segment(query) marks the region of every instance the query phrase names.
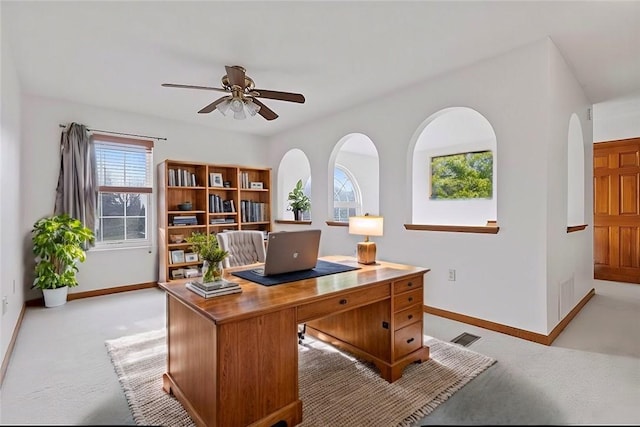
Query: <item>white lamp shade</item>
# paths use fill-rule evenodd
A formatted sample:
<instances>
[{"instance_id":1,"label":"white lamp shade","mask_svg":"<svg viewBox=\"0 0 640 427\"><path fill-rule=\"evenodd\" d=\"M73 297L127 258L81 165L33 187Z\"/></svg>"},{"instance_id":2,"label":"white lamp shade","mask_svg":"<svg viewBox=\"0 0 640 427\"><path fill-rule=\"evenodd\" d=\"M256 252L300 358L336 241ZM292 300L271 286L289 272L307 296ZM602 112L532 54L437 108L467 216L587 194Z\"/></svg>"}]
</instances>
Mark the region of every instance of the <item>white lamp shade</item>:
<instances>
[{"instance_id":1,"label":"white lamp shade","mask_svg":"<svg viewBox=\"0 0 640 427\"><path fill-rule=\"evenodd\" d=\"M379 216L374 216L366 215L364 216L355 216L349 217L349 234L369 236L383 236L383 217Z\"/></svg>"},{"instance_id":2,"label":"white lamp shade","mask_svg":"<svg viewBox=\"0 0 640 427\"><path fill-rule=\"evenodd\" d=\"M247 114L253 116L260 110L260 106L254 103L252 99L245 100L239 99L234 99L230 98L226 99L217 105L216 108L222 115L226 116L230 109L233 114L234 119L242 120L246 118Z\"/></svg>"},{"instance_id":3,"label":"white lamp shade","mask_svg":"<svg viewBox=\"0 0 640 427\"><path fill-rule=\"evenodd\" d=\"M216 108L224 117L229 109L231 103L229 99L226 99L220 103L216 106Z\"/></svg>"}]
</instances>

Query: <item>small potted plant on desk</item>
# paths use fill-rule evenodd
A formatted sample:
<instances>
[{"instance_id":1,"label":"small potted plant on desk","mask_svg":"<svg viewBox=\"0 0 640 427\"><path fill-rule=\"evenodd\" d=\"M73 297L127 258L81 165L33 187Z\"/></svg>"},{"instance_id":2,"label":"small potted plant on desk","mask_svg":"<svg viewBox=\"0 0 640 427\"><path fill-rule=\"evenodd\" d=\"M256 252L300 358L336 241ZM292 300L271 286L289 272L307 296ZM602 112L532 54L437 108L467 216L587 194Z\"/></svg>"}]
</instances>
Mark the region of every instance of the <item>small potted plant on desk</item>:
<instances>
[{"instance_id":1,"label":"small potted plant on desk","mask_svg":"<svg viewBox=\"0 0 640 427\"><path fill-rule=\"evenodd\" d=\"M78 270L77 263L85 261L86 257L85 246L87 242L93 242L95 238L93 231L83 225L81 221L71 217L67 213L43 218L35 222L32 231L33 252L36 257L34 288L42 289L46 307L53 307L67 303L68 287L74 287L78 285L76 274Z\"/></svg>"},{"instance_id":2,"label":"small potted plant on desk","mask_svg":"<svg viewBox=\"0 0 640 427\"><path fill-rule=\"evenodd\" d=\"M203 261L202 273L203 277L203 283L207 283L222 280L223 270L222 262L230 253L220 248L215 234L206 234L195 232L185 240L191 244L192 251L198 254Z\"/></svg>"},{"instance_id":3,"label":"small potted plant on desk","mask_svg":"<svg viewBox=\"0 0 640 427\"><path fill-rule=\"evenodd\" d=\"M301 221L303 212L308 211L311 206L311 202L309 198L303 191L303 187L302 180L298 180L295 187L293 189L288 195L289 207L287 209L293 211L295 221Z\"/></svg>"}]
</instances>

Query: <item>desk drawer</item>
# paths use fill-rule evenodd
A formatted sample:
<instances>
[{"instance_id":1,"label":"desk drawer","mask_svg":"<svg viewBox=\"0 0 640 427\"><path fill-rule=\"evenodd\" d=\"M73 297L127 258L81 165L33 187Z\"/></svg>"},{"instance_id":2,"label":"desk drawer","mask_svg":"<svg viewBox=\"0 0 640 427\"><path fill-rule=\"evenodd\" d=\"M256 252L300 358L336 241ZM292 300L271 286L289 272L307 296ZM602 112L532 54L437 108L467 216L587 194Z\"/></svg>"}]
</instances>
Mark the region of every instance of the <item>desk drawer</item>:
<instances>
[{"instance_id":1,"label":"desk drawer","mask_svg":"<svg viewBox=\"0 0 640 427\"><path fill-rule=\"evenodd\" d=\"M360 290L342 294L338 296L325 299L311 303L300 305L297 309L297 319L300 324L309 320L318 319L330 315L349 310L378 301L390 296L390 286L388 282L375 286Z\"/></svg>"},{"instance_id":2,"label":"desk drawer","mask_svg":"<svg viewBox=\"0 0 640 427\"><path fill-rule=\"evenodd\" d=\"M405 309L413 305L418 304L423 305L423 292L422 288L420 288L394 296L394 313Z\"/></svg>"},{"instance_id":3,"label":"desk drawer","mask_svg":"<svg viewBox=\"0 0 640 427\"><path fill-rule=\"evenodd\" d=\"M395 331L394 338L395 360L397 360L418 349L423 345L422 340L422 321L417 322Z\"/></svg>"},{"instance_id":4,"label":"desk drawer","mask_svg":"<svg viewBox=\"0 0 640 427\"><path fill-rule=\"evenodd\" d=\"M423 305L414 305L407 309L394 313L394 327L396 330L401 328L411 323L415 322L419 319L422 319L422 315Z\"/></svg>"},{"instance_id":5,"label":"desk drawer","mask_svg":"<svg viewBox=\"0 0 640 427\"><path fill-rule=\"evenodd\" d=\"M423 284L423 276L416 276L411 278L395 281L393 285L394 290L394 294L398 294L407 291L415 289L422 288Z\"/></svg>"}]
</instances>

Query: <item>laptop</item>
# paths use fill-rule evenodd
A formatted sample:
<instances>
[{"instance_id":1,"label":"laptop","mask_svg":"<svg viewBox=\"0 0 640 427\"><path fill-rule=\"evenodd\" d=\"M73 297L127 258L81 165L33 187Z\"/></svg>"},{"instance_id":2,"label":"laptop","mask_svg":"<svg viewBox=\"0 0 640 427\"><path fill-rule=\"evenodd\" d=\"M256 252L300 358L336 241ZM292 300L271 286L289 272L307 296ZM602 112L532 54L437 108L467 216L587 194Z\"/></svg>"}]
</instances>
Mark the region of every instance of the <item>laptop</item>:
<instances>
[{"instance_id":1,"label":"laptop","mask_svg":"<svg viewBox=\"0 0 640 427\"><path fill-rule=\"evenodd\" d=\"M267 237L267 249L264 267L252 270L256 274L266 276L312 269L316 266L318 256L321 230L288 231L270 232Z\"/></svg>"}]
</instances>

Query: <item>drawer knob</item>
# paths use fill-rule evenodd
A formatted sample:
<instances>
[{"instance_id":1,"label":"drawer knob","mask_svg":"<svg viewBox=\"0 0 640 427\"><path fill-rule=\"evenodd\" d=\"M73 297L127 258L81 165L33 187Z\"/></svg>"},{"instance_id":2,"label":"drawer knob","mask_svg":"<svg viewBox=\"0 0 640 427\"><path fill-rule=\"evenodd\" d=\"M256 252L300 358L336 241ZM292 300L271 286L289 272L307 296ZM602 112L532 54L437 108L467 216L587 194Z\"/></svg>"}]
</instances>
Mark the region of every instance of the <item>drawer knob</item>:
<instances>
[{"instance_id":1,"label":"drawer knob","mask_svg":"<svg viewBox=\"0 0 640 427\"><path fill-rule=\"evenodd\" d=\"M414 284L412 282L408 282L407 286L410 287Z\"/></svg>"},{"instance_id":2,"label":"drawer knob","mask_svg":"<svg viewBox=\"0 0 640 427\"><path fill-rule=\"evenodd\" d=\"M407 340L407 344L408 344L414 341L414 338L411 338Z\"/></svg>"},{"instance_id":3,"label":"drawer knob","mask_svg":"<svg viewBox=\"0 0 640 427\"><path fill-rule=\"evenodd\" d=\"M413 318L413 315L411 314L407 316L409 317L408 318L409 320Z\"/></svg>"},{"instance_id":4,"label":"drawer knob","mask_svg":"<svg viewBox=\"0 0 640 427\"><path fill-rule=\"evenodd\" d=\"M347 299L342 299L338 302L342 305L348 304L346 303L348 302Z\"/></svg>"},{"instance_id":5,"label":"drawer knob","mask_svg":"<svg viewBox=\"0 0 640 427\"><path fill-rule=\"evenodd\" d=\"M409 297L408 300L410 302L414 301L413 300L413 297Z\"/></svg>"}]
</instances>

